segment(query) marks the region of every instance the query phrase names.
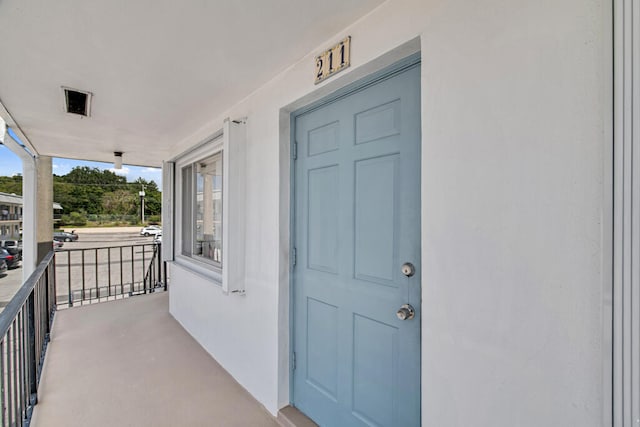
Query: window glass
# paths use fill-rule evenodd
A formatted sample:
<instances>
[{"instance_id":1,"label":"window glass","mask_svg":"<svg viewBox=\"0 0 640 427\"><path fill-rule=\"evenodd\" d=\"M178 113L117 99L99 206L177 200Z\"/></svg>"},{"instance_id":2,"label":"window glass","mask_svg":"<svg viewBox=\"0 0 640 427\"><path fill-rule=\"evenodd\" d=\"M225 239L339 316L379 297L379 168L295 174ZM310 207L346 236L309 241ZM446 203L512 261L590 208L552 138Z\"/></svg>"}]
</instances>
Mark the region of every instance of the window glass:
<instances>
[{"instance_id":1,"label":"window glass","mask_svg":"<svg viewBox=\"0 0 640 427\"><path fill-rule=\"evenodd\" d=\"M222 264L222 153L218 153L196 163L195 185L196 189L196 196L194 209L195 213L194 246L194 254L214 262L217 266Z\"/></svg>"},{"instance_id":2,"label":"window glass","mask_svg":"<svg viewBox=\"0 0 640 427\"><path fill-rule=\"evenodd\" d=\"M222 267L222 241L223 223L222 188L223 190L222 151L185 166L181 169L182 210L182 255L202 259L218 267Z\"/></svg>"},{"instance_id":3,"label":"window glass","mask_svg":"<svg viewBox=\"0 0 640 427\"><path fill-rule=\"evenodd\" d=\"M182 168L182 255L191 256L192 242L192 226L193 220L192 207L193 179L192 165Z\"/></svg>"}]
</instances>

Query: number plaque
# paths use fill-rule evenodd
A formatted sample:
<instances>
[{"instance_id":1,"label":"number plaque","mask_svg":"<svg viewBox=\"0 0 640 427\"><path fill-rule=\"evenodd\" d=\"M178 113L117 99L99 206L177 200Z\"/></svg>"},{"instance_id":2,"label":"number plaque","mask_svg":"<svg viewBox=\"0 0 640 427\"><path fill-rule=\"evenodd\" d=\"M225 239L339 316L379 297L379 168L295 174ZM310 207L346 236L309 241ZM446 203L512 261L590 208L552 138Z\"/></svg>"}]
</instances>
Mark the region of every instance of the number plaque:
<instances>
[{"instance_id":1,"label":"number plaque","mask_svg":"<svg viewBox=\"0 0 640 427\"><path fill-rule=\"evenodd\" d=\"M351 37L349 36L336 45L328 49L315 57L316 65L316 73L315 84L317 84L334 74L350 66L350 43Z\"/></svg>"}]
</instances>

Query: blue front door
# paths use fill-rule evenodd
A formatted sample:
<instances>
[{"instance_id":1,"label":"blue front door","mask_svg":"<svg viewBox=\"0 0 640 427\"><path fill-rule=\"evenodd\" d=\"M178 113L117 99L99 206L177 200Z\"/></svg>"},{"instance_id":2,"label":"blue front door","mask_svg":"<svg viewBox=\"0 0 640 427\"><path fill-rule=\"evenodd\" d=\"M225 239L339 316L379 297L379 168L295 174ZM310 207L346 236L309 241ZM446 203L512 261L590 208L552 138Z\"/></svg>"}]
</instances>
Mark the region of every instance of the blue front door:
<instances>
[{"instance_id":1,"label":"blue front door","mask_svg":"<svg viewBox=\"0 0 640 427\"><path fill-rule=\"evenodd\" d=\"M414 65L324 105L294 117L295 137L297 144L294 187L294 243L297 261L293 271L293 348L295 364L293 372L293 404L322 426L418 426L420 422L420 193L420 66ZM406 303L416 310L413 318L400 321L397 312ZM406 262L415 266L415 275L408 277L401 269Z\"/></svg>"}]
</instances>

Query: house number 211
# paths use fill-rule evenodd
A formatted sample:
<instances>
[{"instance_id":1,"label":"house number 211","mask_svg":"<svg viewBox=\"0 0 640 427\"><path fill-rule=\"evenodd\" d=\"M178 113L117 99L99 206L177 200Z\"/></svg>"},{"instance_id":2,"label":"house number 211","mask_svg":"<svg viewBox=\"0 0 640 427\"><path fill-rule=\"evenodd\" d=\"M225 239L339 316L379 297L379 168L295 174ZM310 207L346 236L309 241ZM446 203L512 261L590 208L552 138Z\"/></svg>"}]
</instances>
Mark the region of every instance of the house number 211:
<instances>
[{"instance_id":1,"label":"house number 211","mask_svg":"<svg viewBox=\"0 0 640 427\"><path fill-rule=\"evenodd\" d=\"M316 74L315 83L317 84L330 76L346 68L350 65L350 43L351 37L349 36L332 47L323 52L315 58L316 64Z\"/></svg>"}]
</instances>

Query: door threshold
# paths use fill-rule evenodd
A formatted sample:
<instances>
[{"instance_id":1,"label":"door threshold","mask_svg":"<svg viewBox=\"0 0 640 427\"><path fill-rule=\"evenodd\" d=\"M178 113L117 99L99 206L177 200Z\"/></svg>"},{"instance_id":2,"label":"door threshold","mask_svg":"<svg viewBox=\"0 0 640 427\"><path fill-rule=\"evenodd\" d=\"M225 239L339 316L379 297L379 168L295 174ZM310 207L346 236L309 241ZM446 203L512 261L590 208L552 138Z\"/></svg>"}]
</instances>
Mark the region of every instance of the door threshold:
<instances>
[{"instance_id":1,"label":"door threshold","mask_svg":"<svg viewBox=\"0 0 640 427\"><path fill-rule=\"evenodd\" d=\"M318 425L309 418L303 413L293 406L289 405L281 409L278 413L277 418L277 422L283 427L318 427Z\"/></svg>"}]
</instances>

